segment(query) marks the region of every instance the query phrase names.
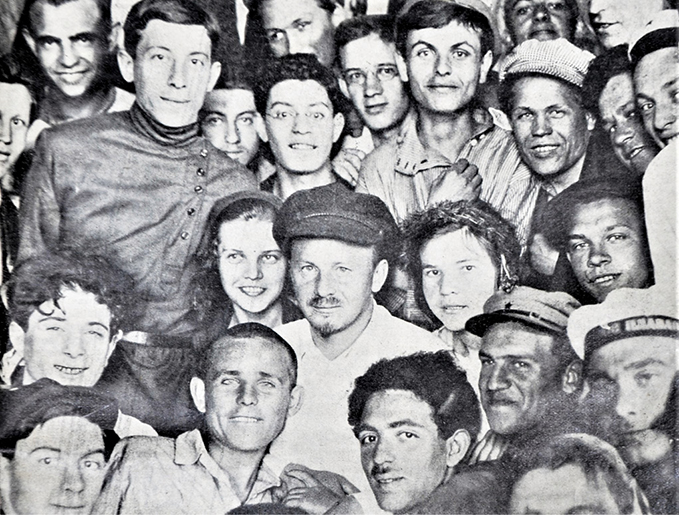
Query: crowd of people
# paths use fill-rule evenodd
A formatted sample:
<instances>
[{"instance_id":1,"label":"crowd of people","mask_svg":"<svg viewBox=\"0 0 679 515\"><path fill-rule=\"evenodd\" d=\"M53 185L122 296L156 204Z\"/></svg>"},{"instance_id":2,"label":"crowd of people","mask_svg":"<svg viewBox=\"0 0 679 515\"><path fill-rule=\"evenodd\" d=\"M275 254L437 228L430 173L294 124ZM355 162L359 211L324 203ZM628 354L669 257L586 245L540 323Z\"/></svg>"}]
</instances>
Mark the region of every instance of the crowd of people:
<instances>
[{"instance_id":1,"label":"crowd of people","mask_svg":"<svg viewBox=\"0 0 679 515\"><path fill-rule=\"evenodd\" d=\"M0 16L12 39L0 38L0 311L0 513L11 514L224 514L228 513L397 514L539 513L674 514L679 508L677 429L678 344L676 171L679 128L679 10L670 0L10 0Z\"/></svg>"}]
</instances>

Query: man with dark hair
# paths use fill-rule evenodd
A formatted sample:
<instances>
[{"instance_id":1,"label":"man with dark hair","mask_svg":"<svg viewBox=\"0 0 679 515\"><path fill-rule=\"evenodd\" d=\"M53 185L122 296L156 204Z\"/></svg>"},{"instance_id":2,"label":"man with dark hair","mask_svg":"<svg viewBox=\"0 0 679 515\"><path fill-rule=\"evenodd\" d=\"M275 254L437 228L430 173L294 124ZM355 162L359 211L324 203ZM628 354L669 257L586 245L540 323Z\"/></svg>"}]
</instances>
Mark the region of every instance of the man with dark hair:
<instances>
[{"instance_id":1,"label":"man with dark hair","mask_svg":"<svg viewBox=\"0 0 679 515\"><path fill-rule=\"evenodd\" d=\"M188 388L193 330L188 282L192 274L188 266L201 238L204 223L214 201L232 192L256 187L252 174L198 134L198 113L220 73L220 65L212 59L219 31L212 17L189 0L143 0L132 8L125 24L125 50L118 55L123 78L136 84L137 101L129 111L65 124L47 132L41 137L27 181L22 203L19 260L57 248L78 248L84 255L106 253L112 263L129 273L135 281L134 293L139 295L138 321L124 336L102 381L127 412L170 434L193 426L198 414L191 407Z\"/></svg>"},{"instance_id":2,"label":"man with dark hair","mask_svg":"<svg viewBox=\"0 0 679 515\"><path fill-rule=\"evenodd\" d=\"M679 134L679 103L676 95L678 78L676 72L679 55L679 13L675 8L658 12L641 31L634 36L630 44L629 53L632 64L637 106L641 113L646 129L662 149L649 166L643 179L643 190L646 209L645 216L657 284L666 289L668 301L675 305L679 288L677 269L677 230L676 187L677 141Z\"/></svg>"},{"instance_id":3,"label":"man with dark hair","mask_svg":"<svg viewBox=\"0 0 679 515\"><path fill-rule=\"evenodd\" d=\"M258 79L255 91L255 98L258 110L265 117L266 135L264 139L269 142L275 161L276 172L260 185L261 189L272 192L284 200L297 191L338 182L350 190L350 185L334 172L331 157L333 145L341 136L345 119L343 113L345 100L338 88L337 80L329 70L320 64L314 56L306 54L293 54L267 63Z\"/></svg>"},{"instance_id":4,"label":"man with dark hair","mask_svg":"<svg viewBox=\"0 0 679 515\"><path fill-rule=\"evenodd\" d=\"M333 38L334 28L341 21L342 8L338 8L334 0L257 0L255 6L261 18L271 51L275 57L282 57L286 55L303 53L315 55L320 63L327 67L331 66L335 58L335 50Z\"/></svg>"},{"instance_id":5,"label":"man with dark hair","mask_svg":"<svg viewBox=\"0 0 679 515\"><path fill-rule=\"evenodd\" d=\"M415 2L396 19L396 46L400 54L397 60L401 76L409 81L416 112L407 117L398 136L374 151L364 161L356 190L377 195L385 202L396 219L401 221L414 211L421 210L442 200L469 200L480 196L515 226L521 241L525 240L525 196L530 185L530 173L521 161L511 134L496 124L490 111L477 105L476 98L479 85L484 83L493 61L494 37L490 12L483 2L473 0L465 1L428 0Z\"/></svg>"},{"instance_id":6,"label":"man with dark hair","mask_svg":"<svg viewBox=\"0 0 679 515\"><path fill-rule=\"evenodd\" d=\"M116 38L111 28L110 0L28 0L25 5L21 28L24 39L37 60L44 88L38 104L38 118L31 128L29 136L29 146L33 146L39 133L46 127L68 121L86 118L100 114L128 110L134 102L134 95L114 86L111 80L111 67L115 65Z\"/></svg>"},{"instance_id":7,"label":"man with dark hair","mask_svg":"<svg viewBox=\"0 0 679 515\"><path fill-rule=\"evenodd\" d=\"M517 46L527 40L532 39L543 41L565 38L573 43L579 15L578 0L504 0L504 21L513 46Z\"/></svg>"},{"instance_id":8,"label":"man with dark hair","mask_svg":"<svg viewBox=\"0 0 679 515\"><path fill-rule=\"evenodd\" d=\"M400 75L397 65L397 53L395 43L394 26L395 18L384 15L354 17L341 23L335 33L335 44L337 51L337 65L341 74L339 80L340 87L345 96L350 99L365 125L369 128L374 146L378 147L399 132L410 105L406 79Z\"/></svg>"},{"instance_id":9,"label":"man with dark hair","mask_svg":"<svg viewBox=\"0 0 679 515\"><path fill-rule=\"evenodd\" d=\"M288 417L296 413L301 403L300 388L296 385L297 367L295 353L289 345L271 329L256 323L236 325L204 349L191 384L191 394L196 406L204 415L204 433L197 429L183 433L175 439L163 438L133 437L120 444L112 456L103 490L94 510L94 514L160 513L224 513L243 504L253 504L277 500L276 490L281 484L275 463L268 463L265 457L270 445L282 431Z\"/></svg>"},{"instance_id":10,"label":"man with dark hair","mask_svg":"<svg viewBox=\"0 0 679 515\"><path fill-rule=\"evenodd\" d=\"M474 443L479 430L481 417L478 400L464 373L446 350L435 353L420 353L377 362L363 375L356 379L354 388L349 398L349 421L360 444L363 468L381 509L393 513L497 513L501 511L496 502L496 487L491 475L459 468L461 463ZM443 484L448 495L446 503L431 504L432 496Z\"/></svg>"},{"instance_id":11,"label":"man with dark hair","mask_svg":"<svg viewBox=\"0 0 679 515\"><path fill-rule=\"evenodd\" d=\"M357 453L357 444L346 422L345 404L354 379L363 373L376 361L425 350L439 350L444 346L436 337L417 327L394 317L384 307L376 305L374 296L383 286L399 247L398 228L383 202L371 195L353 193L337 184L296 192L284 204L274 224L274 237L289 260L289 273L297 304L306 318L280 326L277 330L294 348L300 360L300 385L305 388L305 405L273 446L272 453L315 469L337 471L365 492L369 491L365 476L356 462L345 458Z\"/></svg>"},{"instance_id":12,"label":"man with dark hair","mask_svg":"<svg viewBox=\"0 0 679 515\"><path fill-rule=\"evenodd\" d=\"M28 386L0 392L0 408L3 414L0 425L0 504L4 513L21 515L69 513L88 515L102 487L106 464L118 439L112 430L118 416L118 409L115 401L88 388L61 385L48 379L43 379Z\"/></svg>"},{"instance_id":13,"label":"man with dark hair","mask_svg":"<svg viewBox=\"0 0 679 515\"><path fill-rule=\"evenodd\" d=\"M512 463L512 472L515 477L508 513L533 513L563 515L578 513L640 514L650 512L645 497L615 449L600 439L587 434L579 433L558 436L537 442L526 450Z\"/></svg>"},{"instance_id":14,"label":"man with dark hair","mask_svg":"<svg viewBox=\"0 0 679 515\"><path fill-rule=\"evenodd\" d=\"M572 417L581 388L581 362L568 341L566 330L568 317L580 304L569 295L561 292L546 292L519 285L509 293L500 292L491 297L484 306L484 313L471 318L466 325L467 330L483 339L479 353L482 365L479 386L482 406L487 416L491 429L477 447L473 456L478 457L487 454L483 447L497 447L502 440L516 449L529 444L538 436L568 432L569 427L577 423Z\"/></svg>"},{"instance_id":15,"label":"man with dark hair","mask_svg":"<svg viewBox=\"0 0 679 515\"><path fill-rule=\"evenodd\" d=\"M568 270L558 264L552 282L552 289L566 291L588 303L603 301L610 292L619 288L647 288L653 281L653 274L644 224L642 199L637 184L623 184L610 181L578 181L549 202L543 214L543 224L548 242L566 258ZM568 277L574 277L579 287L572 289Z\"/></svg>"},{"instance_id":16,"label":"man with dark hair","mask_svg":"<svg viewBox=\"0 0 679 515\"><path fill-rule=\"evenodd\" d=\"M589 431L605 439L616 447L632 473L650 501L652 513L676 513L677 503L676 469L677 465L676 424L678 374L676 356L679 337L679 320L672 305L653 287L645 290L625 288L612 292L602 304L586 306L574 312L568 324L568 333L575 350L584 361L584 374L587 394L583 401L584 411L590 425Z\"/></svg>"}]
</instances>

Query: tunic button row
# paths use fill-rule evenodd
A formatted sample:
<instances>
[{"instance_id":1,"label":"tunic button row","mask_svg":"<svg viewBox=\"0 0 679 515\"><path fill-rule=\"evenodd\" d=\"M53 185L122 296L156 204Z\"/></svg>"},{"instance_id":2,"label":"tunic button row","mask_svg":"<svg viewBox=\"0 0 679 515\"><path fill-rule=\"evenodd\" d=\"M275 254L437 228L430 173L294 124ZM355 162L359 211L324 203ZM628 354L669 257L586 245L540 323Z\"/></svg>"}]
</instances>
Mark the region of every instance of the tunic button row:
<instances>
[{"instance_id":1,"label":"tunic button row","mask_svg":"<svg viewBox=\"0 0 679 515\"><path fill-rule=\"evenodd\" d=\"M205 170L202 168L198 168L196 172L198 176L202 177L203 176L205 175Z\"/></svg>"},{"instance_id":2,"label":"tunic button row","mask_svg":"<svg viewBox=\"0 0 679 515\"><path fill-rule=\"evenodd\" d=\"M189 208L187 211L187 213L189 216L193 216L195 213L196 212L195 208Z\"/></svg>"},{"instance_id":3,"label":"tunic button row","mask_svg":"<svg viewBox=\"0 0 679 515\"><path fill-rule=\"evenodd\" d=\"M181 233L181 238L185 240L189 237L189 233L185 231Z\"/></svg>"},{"instance_id":4,"label":"tunic button row","mask_svg":"<svg viewBox=\"0 0 679 515\"><path fill-rule=\"evenodd\" d=\"M208 150L206 149L202 149L200 152L200 156L204 158L206 158L208 155Z\"/></svg>"},{"instance_id":5,"label":"tunic button row","mask_svg":"<svg viewBox=\"0 0 679 515\"><path fill-rule=\"evenodd\" d=\"M201 193L203 191L203 187L199 185L197 185L196 187L195 185L194 191L197 193Z\"/></svg>"}]
</instances>

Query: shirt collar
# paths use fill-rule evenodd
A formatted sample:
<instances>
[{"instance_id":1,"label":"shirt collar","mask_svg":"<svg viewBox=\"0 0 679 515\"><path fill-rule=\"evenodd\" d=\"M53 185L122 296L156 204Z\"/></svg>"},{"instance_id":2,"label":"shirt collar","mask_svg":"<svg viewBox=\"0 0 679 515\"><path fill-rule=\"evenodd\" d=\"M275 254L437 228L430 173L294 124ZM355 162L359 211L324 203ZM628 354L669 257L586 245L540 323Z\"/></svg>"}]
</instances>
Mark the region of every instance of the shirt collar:
<instances>
[{"instance_id":1,"label":"shirt collar","mask_svg":"<svg viewBox=\"0 0 679 515\"><path fill-rule=\"evenodd\" d=\"M404 121L400 132L396 139L398 152L395 170L404 175L414 175L419 172L442 166L446 167L451 165L450 160L434 148L426 147L420 139L417 129L418 113L411 108ZM487 134L494 129L494 122L492 116L485 108L476 107L471 110L472 120L472 135L467 144L474 145Z\"/></svg>"}]
</instances>

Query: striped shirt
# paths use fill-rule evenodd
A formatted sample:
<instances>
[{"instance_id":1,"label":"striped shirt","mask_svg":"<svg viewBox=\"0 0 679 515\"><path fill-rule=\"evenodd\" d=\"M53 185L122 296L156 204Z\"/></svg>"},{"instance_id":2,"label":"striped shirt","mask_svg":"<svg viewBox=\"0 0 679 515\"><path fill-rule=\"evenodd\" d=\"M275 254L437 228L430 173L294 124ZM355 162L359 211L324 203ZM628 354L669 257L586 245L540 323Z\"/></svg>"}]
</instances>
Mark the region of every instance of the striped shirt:
<instances>
[{"instance_id":1,"label":"striped shirt","mask_svg":"<svg viewBox=\"0 0 679 515\"><path fill-rule=\"evenodd\" d=\"M410 112L398 137L386 143L367 156L362 165L356 191L373 194L382 199L398 222L403 221L410 213L428 208L428 199L432 186L442 174L449 172L452 162L437 150L423 145L417 134L417 113ZM462 158L477 166L483 180L480 198L488 203L515 227L520 243L525 244L529 233L532 208L535 202L536 186L535 181L529 169L522 161L512 134L495 123L489 111L479 108L472 113L476 129L457 157Z\"/></svg>"}]
</instances>

